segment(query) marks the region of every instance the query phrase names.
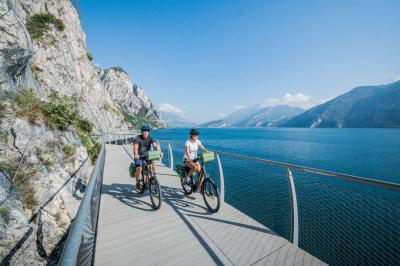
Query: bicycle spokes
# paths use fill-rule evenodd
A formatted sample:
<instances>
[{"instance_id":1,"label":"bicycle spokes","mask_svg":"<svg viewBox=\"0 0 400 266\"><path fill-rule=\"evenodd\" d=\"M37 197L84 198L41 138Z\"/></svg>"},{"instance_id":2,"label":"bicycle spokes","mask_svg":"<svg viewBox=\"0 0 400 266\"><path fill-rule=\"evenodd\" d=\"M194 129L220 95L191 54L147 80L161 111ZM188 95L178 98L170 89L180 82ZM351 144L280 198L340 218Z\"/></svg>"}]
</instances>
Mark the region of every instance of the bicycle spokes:
<instances>
[{"instance_id":1,"label":"bicycle spokes","mask_svg":"<svg viewBox=\"0 0 400 266\"><path fill-rule=\"evenodd\" d=\"M218 189L212 180L208 178L205 178L203 182L202 189L203 198L208 209L212 212L216 212L219 210L220 202Z\"/></svg>"}]
</instances>

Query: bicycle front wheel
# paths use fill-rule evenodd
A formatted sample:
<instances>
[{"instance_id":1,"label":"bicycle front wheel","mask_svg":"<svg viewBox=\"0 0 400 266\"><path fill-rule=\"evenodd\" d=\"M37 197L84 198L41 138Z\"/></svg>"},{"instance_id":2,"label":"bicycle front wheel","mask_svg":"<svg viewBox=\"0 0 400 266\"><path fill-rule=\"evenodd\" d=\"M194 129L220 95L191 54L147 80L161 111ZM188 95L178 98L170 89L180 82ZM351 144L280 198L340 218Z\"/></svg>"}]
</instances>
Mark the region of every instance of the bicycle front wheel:
<instances>
[{"instance_id":1,"label":"bicycle front wheel","mask_svg":"<svg viewBox=\"0 0 400 266\"><path fill-rule=\"evenodd\" d=\"M205 178L202 185L202 189L201 189L203 197L205 204L210 212L213 213L219 212L218 211L220 207L220 201L219 192L216 185L214 183L210 178Z\"/></svg>"},{"instance_id":2,"label":"bicycle front wheel","mask_svg":"<svg viewBox=\"0 0 400 266\"><path fill-rule=\"evenodd\" d=\"M158 181L155 177L151 177L149 183L149 187L150 197L152 204L152 206L154 210L158 210L161 206L162 202L162 194L159 182Z\"/></svg>"}]
</instances>

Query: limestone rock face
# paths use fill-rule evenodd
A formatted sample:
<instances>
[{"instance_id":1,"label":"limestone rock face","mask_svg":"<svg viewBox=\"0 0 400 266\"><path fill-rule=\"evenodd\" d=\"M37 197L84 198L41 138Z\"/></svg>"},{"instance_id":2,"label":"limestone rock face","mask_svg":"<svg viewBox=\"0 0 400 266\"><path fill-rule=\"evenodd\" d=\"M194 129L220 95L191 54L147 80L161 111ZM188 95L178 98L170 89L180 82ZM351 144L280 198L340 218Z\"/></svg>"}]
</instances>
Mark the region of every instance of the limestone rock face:
<instances>
[{"instance_id":1,"label":"limestone rock face","mask_svg":"<svg viewBox=\"0 0 400 266\"><path fill-rule=\"evenodd\" d=\"M62 239L76 214L92 167L88 153L81 140L71 129L61 131L47 127L44 122L31 123L17 115L10 98L2 98L5 92L17 93L25 89L31 89L45 101L53 89L62 95L76 95L79 101L79 110L81 115L93 123L95 133L108 132L123 133L132 132L132 120L141 122L150 121L155 127L165 127L159 113L141 88L132 83L127 73L120 68L100 69L93 64L87 50L85 33L81 27L79 17L70 0L0 0L0 203L5 202L0 207L0 261L14 265L55 265L61 249ZM32 16L39 13L50 14L62 21L63 29L51 24L41 38L34 37L28 30L27 23ZM19 172L15 172L20 161L21 165Z\"/></svg>"},{"instance_id":2,"label":"limestone rock face","mask_svg":"<svg viewBox=\"0 0 400 266\"><path fill-rule=\"evenodd\" d=\"M84 192L79 189L78 183L87 183L92 167L85 148L81 144L79 138L71 131L59 131L51 130L42 124L33 125L22 119L15 117L11 114L7 114L0 121L0 161L2 165L0 169L0 202L4 202L0 207L0 261L14 265L43 265L56 262L58 258L55 254L61 253L60 241L66 232L79 207ZM70 147L71 153L66 154L65 150L66 146ZM11 180L15 180L10 194ZM19 171L15 172L16 166L20 164ZM17 243L21 244L19 249Z\"/></svg>"},{"instance_id":3,"label":"limestone rock face","mask_svg":"<svg viewBox=\"0 0 400 266\"><path fill-rule=\"evenodd\" d=\"M135 84L132 83L127 73L121 67L113 67L100 72L102 82L105 88L108 92L112 100L119 108L137 116L141 116L147 120L154 121L157 127L166 127L165 122L161 121L161 116L160 114L141 88Z\"/></svg>"},{"instance_id":4,"label":"limestone rock face","mask_svg":"<svg viewBox=\"0 0 400 266\"><path fill-rule=\"evenodd\" d=\"M25 20L20 15L20 10L15 8L15 6L10 0L1 0L0 3L0 91L8 90L15 91L22 87L28 87L33 89L39 93L38 85L32 76L32 72L28 66L28 65L32 60L34 53L33 44L29 34L26 29L25 24Z\"/></svg>"},{"instance_id":5,"label":"limestone rock face","mask_svg":"<svg viewBox=\"0 0 400 266\"><path fill-rule=\"evenodd\" d=\"M53 89L64 95L78 95L81 102L80 107L82 114L94 123L96 132L125 132L129 129L122 115L112 107L118 107L122 101L114 102L110 93L116 95L125 92L126 98L132 98L124 102L128 104L126 109L134 115L141 109L145 111L147 118L153 121L155 125L160 126L164 125L158 112L143 91L132 84L127 74L115 68L104 71L99 70L88 57L85 34L81 27L79 17L70 0L38 0L34 1L18 0L0 0L0 91L9 90L16 91L29 88L34 89L41 97L46 97ZM65 29L60 31L50 24L50 28L41 40L32 40L25 24L30 16L39 13L50 13L63 22ZM114 84L117 88L113 88Z\"/></svg>"}]
</instances>

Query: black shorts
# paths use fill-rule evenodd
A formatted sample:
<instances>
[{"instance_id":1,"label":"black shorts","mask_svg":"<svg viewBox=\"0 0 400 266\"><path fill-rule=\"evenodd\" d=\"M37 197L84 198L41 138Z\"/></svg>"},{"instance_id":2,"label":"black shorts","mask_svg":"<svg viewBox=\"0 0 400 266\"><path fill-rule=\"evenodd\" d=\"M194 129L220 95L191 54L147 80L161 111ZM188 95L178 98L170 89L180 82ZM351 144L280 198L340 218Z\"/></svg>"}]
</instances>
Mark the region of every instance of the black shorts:
<instances>
[{"instance_id":1,"label":"black shorts","mask_svg":"<svg viewBox=\"0 0 400 266\"><path fill-rule=\"evenodd\" d=\"M196 157L193 161L192 159L193 163L195 163L199 161L198 157L197 159ZM184 164L189 160L186 159L185 158L183 162Z\"/></svg>"}]
</instances>

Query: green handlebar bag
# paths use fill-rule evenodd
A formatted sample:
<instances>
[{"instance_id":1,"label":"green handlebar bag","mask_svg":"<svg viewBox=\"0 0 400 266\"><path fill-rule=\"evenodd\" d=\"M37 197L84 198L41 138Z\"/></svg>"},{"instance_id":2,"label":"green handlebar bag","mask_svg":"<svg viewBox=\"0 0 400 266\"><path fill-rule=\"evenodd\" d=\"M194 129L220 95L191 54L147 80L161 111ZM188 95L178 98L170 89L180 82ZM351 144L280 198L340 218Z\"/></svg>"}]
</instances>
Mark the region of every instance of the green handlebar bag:
<instances>
[{"instance_id":1,"label":"green handlebar bag","mask_svg":"<svg viewBox=\"0 0 400 266\"><path fill-rule=\"evenodd\" d=\"M161 152L159 151L147 151L145 155L147 160L157 160L161 158Z\"/></svg>"},{"instance_id":2,"label":"green handlebar bag","mask_svg":"<svg viewBox=\"0 0 400 266\"><path fill-rule=\"evenodd\" d=\"M211 161L213 161L215 156L214 153L215 152L206 152L208 153L203 153L199 156L200 160L204 163Z\"/></svg>"}]
</instances>

